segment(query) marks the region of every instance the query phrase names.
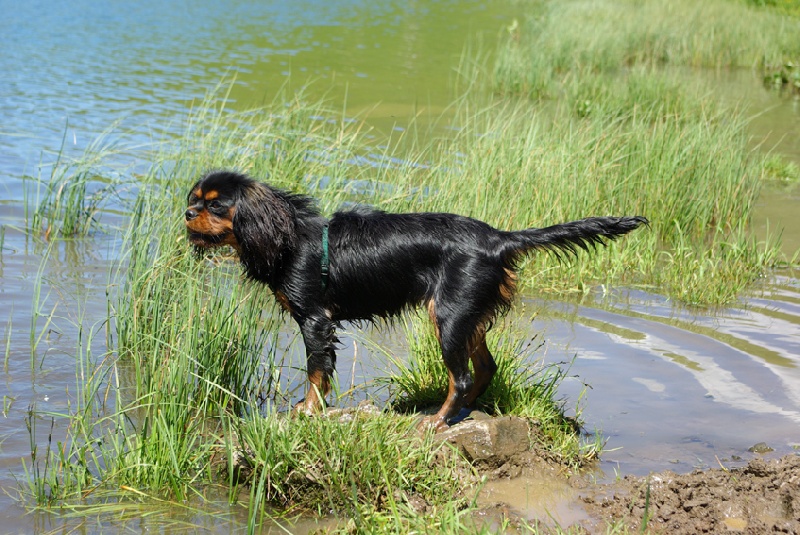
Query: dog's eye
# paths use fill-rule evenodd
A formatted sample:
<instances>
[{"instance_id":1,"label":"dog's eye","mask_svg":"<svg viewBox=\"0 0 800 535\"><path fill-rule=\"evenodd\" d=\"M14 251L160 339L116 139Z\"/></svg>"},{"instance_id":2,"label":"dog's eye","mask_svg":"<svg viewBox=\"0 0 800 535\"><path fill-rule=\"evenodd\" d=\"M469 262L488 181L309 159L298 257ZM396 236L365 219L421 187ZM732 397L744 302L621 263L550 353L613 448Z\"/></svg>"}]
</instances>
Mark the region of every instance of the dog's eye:
<instances>
[{"instance_id":1,"label":"dog's eye","mask_svg":"<svg viewBox=\"0 0 800 535\"><path fill-rule=\"evenodd\" d=\"M223 208L222 204L220 201L216 200L212 200L207 205L209 209L214 210L218 210L222 208Z\"/></svg>"}]
</instances>

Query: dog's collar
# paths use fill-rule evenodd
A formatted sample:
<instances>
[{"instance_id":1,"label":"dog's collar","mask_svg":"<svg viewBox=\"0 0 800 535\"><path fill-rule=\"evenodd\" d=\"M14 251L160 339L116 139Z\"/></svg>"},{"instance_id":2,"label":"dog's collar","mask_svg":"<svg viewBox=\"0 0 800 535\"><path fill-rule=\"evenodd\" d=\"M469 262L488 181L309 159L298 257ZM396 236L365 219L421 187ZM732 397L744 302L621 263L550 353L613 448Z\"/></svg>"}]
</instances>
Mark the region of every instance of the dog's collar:
<instances>
[{"instance_id":1,"label":"dog's collar","mask_svg":"<svg viewBox=\"0 0 800 535\"><path fill-rule=\"evenodd\" d=\"M322 229L322 246L321 269L321 280L323 291L327 288L329 273L329 256L328 233L328 226L326 223Z\"/></svg>"}]
</instances>

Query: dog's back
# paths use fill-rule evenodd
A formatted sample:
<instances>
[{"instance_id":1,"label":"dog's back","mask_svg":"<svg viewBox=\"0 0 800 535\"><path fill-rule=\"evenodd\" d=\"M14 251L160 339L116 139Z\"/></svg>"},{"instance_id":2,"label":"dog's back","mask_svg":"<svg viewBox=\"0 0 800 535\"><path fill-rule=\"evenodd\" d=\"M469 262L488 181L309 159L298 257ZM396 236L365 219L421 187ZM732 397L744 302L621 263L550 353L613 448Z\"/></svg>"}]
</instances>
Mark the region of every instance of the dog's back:
<instances>
[{"instance_id":1,"label":"dog's back","mask_svg":"<svg viewBox=\"0 0 800 535\"><path fill-rule=\"evenodd\" d=\"M447 213L425 213L393 214L361 207L355 210L342 211L335 213L329 223L330 247L330 300L336 304L335 316L342 319L366 319L376 316L391 316L408 307L425 302L441 291L444 284L462 284L473 289L483 280L497 278L491 274L504 267L511 267L502 258L503 241L501 232L479 220Z\"/></svg>"}]
</instances>

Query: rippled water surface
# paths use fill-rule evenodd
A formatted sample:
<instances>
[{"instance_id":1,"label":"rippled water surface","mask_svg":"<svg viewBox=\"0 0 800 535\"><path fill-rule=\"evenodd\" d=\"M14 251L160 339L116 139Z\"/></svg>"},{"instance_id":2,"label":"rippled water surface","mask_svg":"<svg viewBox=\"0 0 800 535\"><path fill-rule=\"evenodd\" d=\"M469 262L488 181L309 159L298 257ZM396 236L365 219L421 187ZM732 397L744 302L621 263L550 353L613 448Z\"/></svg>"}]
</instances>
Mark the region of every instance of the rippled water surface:
<instances>
[{"instance_id":1,"label":"rippled water surface","mask_svg":"<svg viewBox=\"0 0 800 535\"><path fill-rule=\"evenodd\" d=\"M65 413L77 384L74 345L93 333L97 354L104 350L109 272L117 257L114 233L84 241L44 243L21 232L26 218L24 176L45 177L57 154L78 155L99 133L124 131L144 142L180 130L188 109L228 75L236 74L232 105L247 108L271 99L283 84L311 79L354 114L370 109L373 122L381 127L402 124L423 107L437 114L451 101L453 71L465 46L483 41L490 48L503 28L522 13L516 2L358 2L205 2L37 2L0 2L4 14L0 21L0 222L3 226L0 259L0 326L5 354L3 412L0 421L0 486L13 497L24 475L21 459L30 459L30 443L24 420L31 405L41 412ZM638 290L600 288L575 301L523 298L514 321L545 341L539 355L544 361L573 363L561 393L568 408L580 403L589 430L598 429L608 440L601 467L606 476L671 468L684 471L750 455L747 448L761 441L783 454L800 444L800 281L789 272L777 274L735 306L713 312L682 309L658 295ZM721 98L744 98L754 109L755 146L776 150L800 162L800 114L797 103L763 89L749 72L719 82ZM386 363L364 338L373 338L391 351L402 354L404 345L389 334L362 333L346 338L339 362L340 375L357 383L369 378ZM800 221L795 212L800 195L796 189L767 190L760 201L756 229L783 225L785 250L800 248ZM60 523L46 515L25 515L23 508L4 492L0 497L3 532L48 531ZM235 524L210 525L188 513L182 519L209 528L235 531ZM157 518L144 527L163 529Z\"/></svg>"}]
</instances>

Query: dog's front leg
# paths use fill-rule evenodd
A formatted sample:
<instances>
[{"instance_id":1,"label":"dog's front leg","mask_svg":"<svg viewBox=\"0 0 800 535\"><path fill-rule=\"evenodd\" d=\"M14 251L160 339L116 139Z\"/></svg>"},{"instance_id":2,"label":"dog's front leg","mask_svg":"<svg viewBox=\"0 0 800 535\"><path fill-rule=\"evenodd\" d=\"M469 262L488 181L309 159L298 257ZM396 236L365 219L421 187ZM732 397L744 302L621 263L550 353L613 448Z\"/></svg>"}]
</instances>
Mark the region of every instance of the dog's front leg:
<instances>
[{"instance_id":1,"label":"dog's front leg","mask_svg":"<svg viewBox=\"0 0 800 535\"><path fill-rule=\"evenodd\" d=\"M295 411L311 415L317 412L325 406L325 399L331 388L330 382L335 370L335 343L337 342L332 321L326 315L322 314L308 317L298 321L305 345L307 357L307 371L309 382L308 390L305 399L295 406Z\"/></svg>"}]
</instances>

